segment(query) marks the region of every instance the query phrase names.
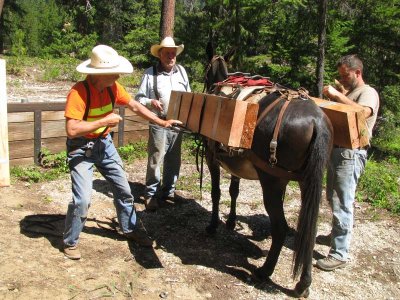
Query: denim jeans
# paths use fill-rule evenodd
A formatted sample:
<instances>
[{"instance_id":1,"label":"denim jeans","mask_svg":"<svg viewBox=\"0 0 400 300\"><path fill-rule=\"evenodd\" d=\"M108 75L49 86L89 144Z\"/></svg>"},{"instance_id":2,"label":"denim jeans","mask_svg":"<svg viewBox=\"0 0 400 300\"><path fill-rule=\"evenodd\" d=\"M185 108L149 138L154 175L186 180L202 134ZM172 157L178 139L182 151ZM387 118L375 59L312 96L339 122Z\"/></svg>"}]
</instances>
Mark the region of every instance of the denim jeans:
<instances>
[{"instance_id":1,"label":"denim jeans","mask_svg":"<svg viewBox=\"0 0 400 300\"><path fill-rule=\"evenodd\" d=\"M161 187L161 197L165 197L174 193L176 186L176 182L179 176L181 161L181 153L182 133L178 132L158 126L150 123L149 127L148 152L148 160L146 176L146 182L145 197L154 197ZM161 164L163 164L162 183L161 182Z\"/></svg>"},{"instance_id":2,"label":"denim jeans","mask_svg":"<svg viewBox=\"0 0 400 300\"><path fill-rule=\"evenodd\" d=\"M66 218L64 235L63 239L66 246L74 246L78 243L79 237L87 218L88 212L91 202L91 196L93 184L92 178L95 165L97 169L111 185L114 198L114 204L121 230L125 233L133 231L136 223L136 212L133 204L134 200L131 191L126 175L124 171L122 161L113 143L110 135L97 141L94 146L90 157L85 157L85 149L79 148L68 152L68 161L72 183L72 201L69 203Z\"/></svg>"},{"instance_id":3,"label":"denim jeans","mask_svg":"<svg viewBox=\"0 0 400 300\"><path fill-rule=\"evenodd\" d=\"M333 148L330 161L328 165L327 178L327 187L326 192L328 200L332 209L333 216L332 225L332 236L331 247L329 255L341 261L347 261L349 256L349 251L353 226L354 216L353 216L355 196L358 181L365 168L367 157L367 151L357 149Z\"/></svg>"}]
</instances>

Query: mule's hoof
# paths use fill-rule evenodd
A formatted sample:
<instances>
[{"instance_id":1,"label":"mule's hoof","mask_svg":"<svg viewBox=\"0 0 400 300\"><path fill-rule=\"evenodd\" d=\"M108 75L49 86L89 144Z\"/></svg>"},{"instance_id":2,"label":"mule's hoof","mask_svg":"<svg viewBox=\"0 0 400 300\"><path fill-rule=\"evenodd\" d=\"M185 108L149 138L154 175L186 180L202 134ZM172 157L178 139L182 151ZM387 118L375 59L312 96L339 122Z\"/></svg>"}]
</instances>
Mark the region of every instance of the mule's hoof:
<instances>
[{"instance_id":1,"label":"mule's hoof","mask_svg":"<svg viewBox=\"0 0 400 300\"><path fill-rule=\"evenodd\" d=\"M265 282L269 280L269 276L268 276L263 268L257 268L252 272L253 278L255 281L260 282Z\"/></svg>"},{"instance_id":2,"label":"mule's hoof","mask_svg":"<svg viewBox=\"0 0 400 300\"><path fill-rule=\"evenodd\" d=\"M296 286L294 290L293 289L294 295L294 297L299 298L308 298L310 294L310 290L308 286L306 289L302 290L299 286L299 284L296 284Z\"/></svg>"},{"instance_id":3,"label":"mule's hoof","mask_svg":"<svg viewBox=\"0 0 400 300\"><path fill-rule=\"evenodd\" d=\"M231 231L233 231L235 229L236 223L235 221L229 221L229 219L226 223L226 228Z\"/></svg>"}]
</instances>

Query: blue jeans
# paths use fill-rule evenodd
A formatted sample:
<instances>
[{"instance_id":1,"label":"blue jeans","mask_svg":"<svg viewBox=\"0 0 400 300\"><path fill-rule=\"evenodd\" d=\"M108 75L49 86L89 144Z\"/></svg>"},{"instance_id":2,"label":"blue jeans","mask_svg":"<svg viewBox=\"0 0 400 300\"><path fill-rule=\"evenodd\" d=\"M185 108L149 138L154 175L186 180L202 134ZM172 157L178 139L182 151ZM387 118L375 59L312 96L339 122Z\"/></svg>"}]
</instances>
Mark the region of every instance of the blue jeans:
<instances>
[{"instance_id":1,"label":"blue jeans","mask_svg":"<svg viewBox=\"0 0 400 300\"><path fill-rule=\"evenodd\" d=\"M358 181L365 168L367 157L367 151L357 149L333 148L330 161L328 165L326 194L333 212L332 229L331 233L332 235L331 247L329 255L339 260L344 261L348 260L354 218L353 216L355 196Z\"/></svg>"},{"instance_id":2,"label":"blue jeans","mask_svg":"<svg viewBox=\"0 0 400 300\"><path fill-rule=\"evenodd\" d=\"M79 237L87 218L88 212L91 202L91 195L93 184L92 178L95 165L97 169L111 185L114 198L114 204L121 230L125 233L133 231L136 223L136 212L133 204L134 200L131 191L126 175L124 171L122 161L113 143L110 135L97 141L94 146L90 157L85 157L85 149L79 148L68 152L68 161L72 183L72 201L69 203L66 218L64 235L63 239L66 246L74 246L78 243Z\"/></svg>"},{"instance_id":3,"label":"blue jeans","mask_svg":"<svg viewBox=\"0 0 400 300\"><path fill-rule=\"evenodd\" d=\"M182 133L178 132L158 126L150 123L149 127L148 152L148 160L146 176L146 182L145 197L154 197L161 187L161 197L165 197L174 193L176 186L176 182L178 178L181 164L181 155ZM162 183L161 182L161 164L163 164Z\"/></svg>"}]
</instances>

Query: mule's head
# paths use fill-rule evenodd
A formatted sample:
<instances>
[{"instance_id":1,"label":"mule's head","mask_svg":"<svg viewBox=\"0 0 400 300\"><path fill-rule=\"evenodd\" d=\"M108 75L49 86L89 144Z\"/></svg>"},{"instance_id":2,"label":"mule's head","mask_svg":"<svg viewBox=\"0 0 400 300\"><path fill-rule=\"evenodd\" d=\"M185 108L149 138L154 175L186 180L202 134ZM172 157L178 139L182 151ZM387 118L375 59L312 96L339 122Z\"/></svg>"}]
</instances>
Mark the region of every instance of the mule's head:
<instances>
[{"instance_id":1,"label":"mule's head","mask_svg":"<svg viewBox=\"0 0 400 300\"><path fill-rule=\"evenodd\" d=\"M227 64L223 56L215 55L214 55L210 61L206 69L205 76L205 88L206 92L211 92L215 83L220 82L224 80L228 77L228 73Z\"/></svg>"}]
</instances>

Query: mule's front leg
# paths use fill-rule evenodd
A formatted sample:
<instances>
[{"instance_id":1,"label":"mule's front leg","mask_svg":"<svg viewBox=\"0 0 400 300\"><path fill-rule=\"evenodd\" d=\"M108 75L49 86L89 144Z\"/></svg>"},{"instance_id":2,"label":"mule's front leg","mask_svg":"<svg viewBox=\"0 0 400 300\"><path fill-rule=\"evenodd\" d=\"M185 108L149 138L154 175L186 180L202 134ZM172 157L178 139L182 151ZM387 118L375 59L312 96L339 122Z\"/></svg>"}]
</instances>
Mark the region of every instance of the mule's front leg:
<instances>
[{"instance_id":1,"label":"mule's front leg","mask_svg":"<svg viewBox=\"0 0 400 300\"><path fill-rule=\"evenodd\" d=\"M226 224L227 229L232 230L235 228L236 222L236 207L237 199L239 194L239 190L240 178L237 177L232 175L229 189L229 193L231 198L231 202L230 211Z\"/></svg>"},{"instance_id":2,"label":"mule's front leg","mask_svg":"<svg viewBox=\"0 0 400 300\"><path fill-rule=\"evenodd\" d=\"M212 209L210 224L207 226L206 230L208 234L215 234L217 228L219 224L220 219L219 218L219 205L221 193L220 186L220 169L218 164L214 158L213 158L211 153L207 153L207 164L210 172L211 180L211 187Z\"/></svg>"}]
</instances>

